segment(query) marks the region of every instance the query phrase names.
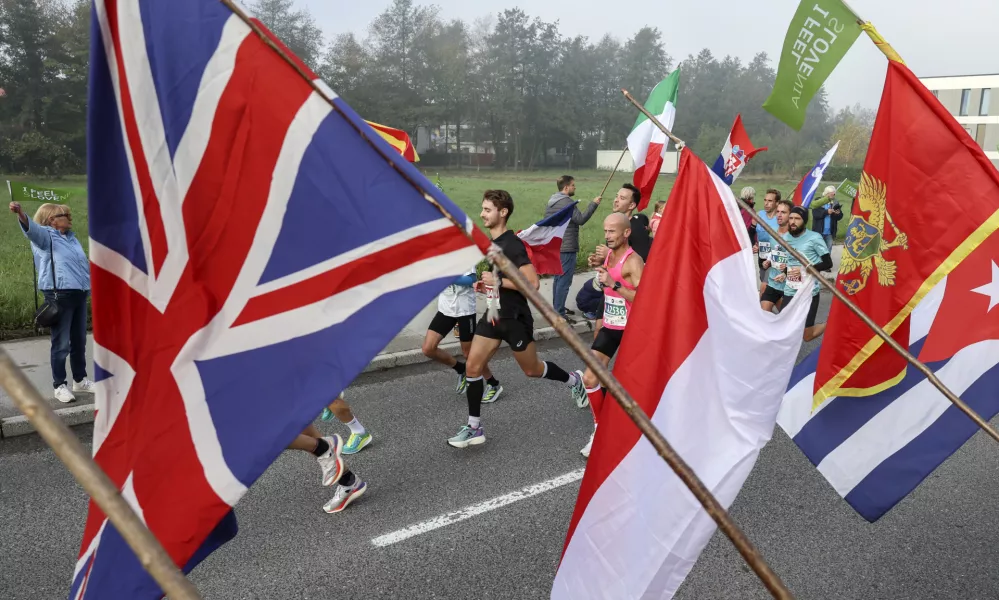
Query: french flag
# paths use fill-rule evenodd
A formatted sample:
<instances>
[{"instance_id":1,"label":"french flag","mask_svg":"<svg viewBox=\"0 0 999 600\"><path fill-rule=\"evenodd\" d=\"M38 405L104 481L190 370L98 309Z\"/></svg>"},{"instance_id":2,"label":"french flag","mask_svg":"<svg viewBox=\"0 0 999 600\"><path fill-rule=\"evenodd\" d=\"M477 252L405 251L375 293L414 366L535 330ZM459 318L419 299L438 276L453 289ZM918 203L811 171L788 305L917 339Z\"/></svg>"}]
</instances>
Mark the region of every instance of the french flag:
<instances>
[{"instance_id":1,"label":"french flag","mask_svg":"<svg viewBox=\"0 0 999 600\"><path fill-rule=\"evenodd\" d=\"M558 212L537 222L526 229L520 231L517 235L526 245L530 259L539 275L559 275L563 274L560 255L562 241L567 227L578 202L574 202Z\"/></svg>"},{"instance_id":2,"label":"french flag","mask_svg":"<svg viewBox=\"0 0 999 600\"><path fill-rule=\"evenodd\" d=\"M799 183L794 192L792 200L795 206L809 207L821 183L824 172L830 164L838 148L839 140L836 143L815 166L815 167L807 172Z\"/></svg>"},{"instance_id":3,"label":"french flag","mask_svg":"<svg viewBox=\"0 0 999 600\"><path fill-rule=\"evenodd\" d=\"M712 171L716 174L728 185L732 185L741 173L748 162L756 153L766 151L767 147L757 149L753 146L741 120L741 114L737 114L730 134L719 156L712 167Z\"/></svg>"}]
</instances>

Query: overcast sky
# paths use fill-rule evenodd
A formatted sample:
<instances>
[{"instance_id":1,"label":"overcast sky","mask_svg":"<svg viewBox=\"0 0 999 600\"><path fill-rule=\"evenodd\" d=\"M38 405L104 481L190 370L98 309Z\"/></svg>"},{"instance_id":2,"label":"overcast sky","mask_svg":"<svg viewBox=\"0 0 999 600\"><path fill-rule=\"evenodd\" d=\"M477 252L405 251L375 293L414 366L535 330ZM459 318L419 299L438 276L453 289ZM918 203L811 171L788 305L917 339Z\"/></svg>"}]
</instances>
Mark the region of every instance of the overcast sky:
<instances>
[{"instance_id":1,"label":"overcast sky","mask_svg":"<svg viewBox=\"0 0 999 600\"><path fill-rule=\"evenodd\" d=\"M667 52L678 61L707 46L719 58L730 54L747 61L759 51L767 51L775 68L785 33L799 1L795 0L753 0L725 2L681 2L666 0L631 0L623 3L610 0L491 0L437 0L433 2L415 1L419 4L437 4L444 19L460 18L468 21L509 8L520 7L530 16L559 22L562 35L585 35L595 41L608 32L623 41L645 24L662 29ZM850 4L862 19L870 20L918 76L930 76L999 73L999 0L850 0ZM884 57L863 34L825 85L834 108L860 103L873 109L879 102L886 66ZM390 0L294 0L297 5L309 9L329 38L336 34L353 31L361 37L366 37L368 24L390 4Z\"/></svg>"}]
</instances>

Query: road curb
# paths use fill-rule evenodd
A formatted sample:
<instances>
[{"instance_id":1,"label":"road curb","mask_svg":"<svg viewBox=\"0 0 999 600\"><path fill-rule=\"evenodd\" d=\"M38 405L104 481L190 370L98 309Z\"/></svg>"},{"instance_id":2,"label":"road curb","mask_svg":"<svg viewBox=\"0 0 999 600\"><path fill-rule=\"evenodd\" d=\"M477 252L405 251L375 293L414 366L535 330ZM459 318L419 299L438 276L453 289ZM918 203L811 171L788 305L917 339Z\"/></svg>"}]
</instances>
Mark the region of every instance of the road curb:
<instances>
[{"instance_id":1,"label":"road curb","mask_svg":"<svg viewBox=\"0 0 999 600\"><path fill-rule=\"evenodd\" d=\"M385 371L395 368L429 362L430 358L425 357L420 349L378 354L361 373L367 373ZM94 422L95 404L87 404L58 409L54 411L67 426L75 426ZM22 436L35 433L35 428L24 415L0 419L0 439ZM553 327L545 327L534 330L534 338L538 341L549 340L559 336ZM576 332L582 334L593 331L593 323L589 321L581 321L571 325ZM453 355L460 353L460 344L456 342L439 345L441 349Z\"/></svg>"}]
</instances>

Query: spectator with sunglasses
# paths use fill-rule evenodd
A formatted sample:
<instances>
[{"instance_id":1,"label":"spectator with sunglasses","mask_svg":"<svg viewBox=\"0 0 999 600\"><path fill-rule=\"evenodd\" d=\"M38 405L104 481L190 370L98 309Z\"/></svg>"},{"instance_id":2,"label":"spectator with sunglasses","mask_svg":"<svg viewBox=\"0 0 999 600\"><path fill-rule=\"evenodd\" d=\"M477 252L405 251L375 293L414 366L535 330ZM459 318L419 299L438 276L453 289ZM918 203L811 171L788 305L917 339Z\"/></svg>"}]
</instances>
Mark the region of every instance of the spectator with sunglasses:
<instances>
[{"instance_id":1,"label":"spectator with sunglasses","mask_svg":"<svg viewBox=\"0 0 999 600\"><path fill-rule=\"evenodd\" d=\"M95 383L87 378L86 344L87 302L90 290L90 268L89 261L78 238L72 230L72 216L68 206L50 203L42 204L30 220L18 202L11 202L9 206L11 212L16 214L23 233L29 239L38 275L38 286L48 303L58 305L58 320L51 328L51 365L55 399L65 404L75 400L74 392L93 393ZM67 386L66 360L69 356L74 381L71 392Z\"/></svg>"}]
</instances>

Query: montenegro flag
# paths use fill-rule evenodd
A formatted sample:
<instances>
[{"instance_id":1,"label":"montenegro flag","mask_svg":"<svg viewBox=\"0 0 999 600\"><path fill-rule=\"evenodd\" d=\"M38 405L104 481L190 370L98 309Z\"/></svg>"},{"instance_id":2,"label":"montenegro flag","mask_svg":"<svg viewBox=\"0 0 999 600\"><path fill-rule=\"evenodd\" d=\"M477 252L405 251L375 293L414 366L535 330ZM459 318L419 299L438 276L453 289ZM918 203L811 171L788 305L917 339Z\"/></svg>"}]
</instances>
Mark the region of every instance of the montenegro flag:
<instances>
[{"instance_id":1,"label":"montenegro flag","mask_svg":"<svg viewBox=\"0 0 999 600\"><path fill-rule=\"evenodd\" d=\"M389 127L369 121L364 121L369 125L384 139L391 145L407 160L411 162L417 162L420 160L418 155L415 150L410 137L405 131Z\"/></svg>"},{"instance_id":2,"label":"montenegro flag","mask_svg":"<svg viewBox=\"0 0 999 600\"><path fill-rule=\"evenodd\" d=\"M999 227L999 172L969 135L905 65L890 60L883 94L846 236L837 284L862 310L904 346L909 344L909 313L930 290ZM820 352L814 387L814 407L835 396L868 396L901 382L907 363L842 303L834 301Z\"/></svg>"}]
</instances>

